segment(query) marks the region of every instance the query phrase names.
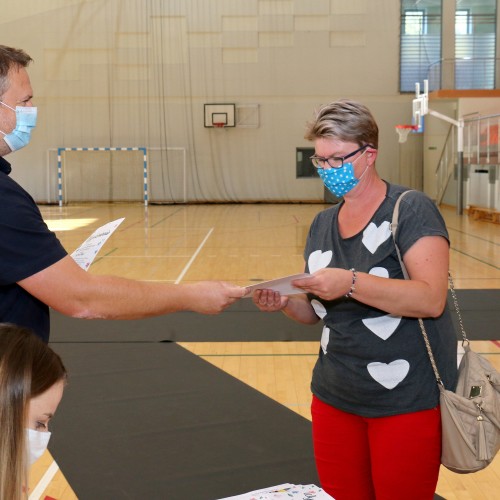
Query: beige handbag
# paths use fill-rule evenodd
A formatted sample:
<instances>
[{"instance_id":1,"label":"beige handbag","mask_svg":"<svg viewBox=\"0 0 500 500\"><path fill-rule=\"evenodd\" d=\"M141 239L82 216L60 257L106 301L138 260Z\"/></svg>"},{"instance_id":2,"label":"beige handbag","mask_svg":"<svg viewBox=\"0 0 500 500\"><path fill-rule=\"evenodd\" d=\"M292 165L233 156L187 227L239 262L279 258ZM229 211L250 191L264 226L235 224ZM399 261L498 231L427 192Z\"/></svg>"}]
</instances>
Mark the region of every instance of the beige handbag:
<instances>
[{"instance_id":1,"label":"beige handbag","mask_svg":"<svg viewBox=\"0 0 500 500\"><path fill-rule=\"evenodd\" d=\"M418 319L440 394L440 406L442 426L442 449L441 464L455 473L469 473L479 471L491 463L500 447L500 374L485 358L471 350L464 328L451 275L449 274L450 289L457 314L462 335L462 345L465 351L458 369L458 382L455 392L446 389L440 377L422 319ZM395 206L391 230L405 279L409 277L396 242L396 233L400 199L407 191L400 196Z\"/></svg>"}]
</instances>

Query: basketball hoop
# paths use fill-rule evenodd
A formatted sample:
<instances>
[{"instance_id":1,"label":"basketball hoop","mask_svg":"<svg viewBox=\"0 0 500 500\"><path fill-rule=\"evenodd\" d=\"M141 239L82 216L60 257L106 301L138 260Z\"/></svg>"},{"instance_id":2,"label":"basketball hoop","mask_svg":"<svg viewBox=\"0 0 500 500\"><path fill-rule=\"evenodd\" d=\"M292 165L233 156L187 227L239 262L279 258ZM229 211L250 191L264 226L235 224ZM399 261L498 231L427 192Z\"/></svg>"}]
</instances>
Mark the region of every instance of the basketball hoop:
<instances>
[{"instance_id":1,"label":"basketball hoop","mask_svg":"<svg viewBox=\"0 0 500 500\"><path fill-rule=\"evenodd\" d=\"M227 125L225 123L221 122L214 122L213 125L215 128L223 128Z\"/></svg>"},{"instance_id":2,"label":"basketball hoop","mask_svg":"<svg viewBox=\"0 0 500 500\"><path fill-rule=\"evenodd\" d=\"M399 136L399 143L403 143L406 142L409 132L413 130L413 131L418 129L419 128L415 125L407 125L401 124L395 126L395 129Z\"/></svg>"}]
</instances>

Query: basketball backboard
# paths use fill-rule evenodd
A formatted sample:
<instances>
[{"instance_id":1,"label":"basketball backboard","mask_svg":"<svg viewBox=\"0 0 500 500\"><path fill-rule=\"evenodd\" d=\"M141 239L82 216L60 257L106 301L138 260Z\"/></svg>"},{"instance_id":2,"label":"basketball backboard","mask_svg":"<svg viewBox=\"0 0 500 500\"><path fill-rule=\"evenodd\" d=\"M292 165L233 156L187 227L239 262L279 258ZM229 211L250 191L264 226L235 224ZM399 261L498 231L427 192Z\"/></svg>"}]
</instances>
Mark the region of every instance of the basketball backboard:
<instances>
[{"instance_id":1,"label":"basketball backboard","mask_svg":"<svg viewBox=\"0 0 500 500\"><path fill-rule=\"evenodd\" d=\"M209 103L204 105L204 125L206 128L221 127L235 127L235 103Z\"/></svg>"}]
</instances>

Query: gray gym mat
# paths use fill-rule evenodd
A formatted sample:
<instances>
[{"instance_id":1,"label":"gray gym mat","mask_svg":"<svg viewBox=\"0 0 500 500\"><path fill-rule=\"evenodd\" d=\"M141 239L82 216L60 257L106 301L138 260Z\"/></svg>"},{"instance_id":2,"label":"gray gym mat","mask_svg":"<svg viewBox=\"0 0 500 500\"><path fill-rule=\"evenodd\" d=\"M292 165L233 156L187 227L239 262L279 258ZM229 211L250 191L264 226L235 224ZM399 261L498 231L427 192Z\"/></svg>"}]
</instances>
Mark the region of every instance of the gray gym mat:
<instances>
[{"instance_id":1,"label":"gray gym mat","mask_svg":"<svg viewBox=\"0 0 500 500\"><path fill-rule=\"evenodd\" d=\"M301 325L287 318L281 313L262 313L254 305L250 299L242 299L219 315L207 316L189 312L181 312L159 317L140 320L125 321L85 320L69 318L54 311L51 312L51 342L93 342L170 341L178 342L198 341L224 342L239 341L320 341L322 327L320 323L313 326ZM489 290L456 290L466 332L471 340L500 340L500 289ZM458 319L453 307L453 303L449 296L448 303L458 333Z\"/></svg>"},{"instance_id":2,"label":"gray gym mat","mask_svg":"<svg viewBox=\"0 0 500 500\"><path fill-rule=\"evenodd\" d=\"M82 499L125 499L212 500L286 482L298 484L319 484L313 458L310 422L174 343L114 343L107 344L71 343L50 344L63 358L70 375L65 395L51 426L52 434L49 449L78 497Z\"/></svg>"}]
</instances>

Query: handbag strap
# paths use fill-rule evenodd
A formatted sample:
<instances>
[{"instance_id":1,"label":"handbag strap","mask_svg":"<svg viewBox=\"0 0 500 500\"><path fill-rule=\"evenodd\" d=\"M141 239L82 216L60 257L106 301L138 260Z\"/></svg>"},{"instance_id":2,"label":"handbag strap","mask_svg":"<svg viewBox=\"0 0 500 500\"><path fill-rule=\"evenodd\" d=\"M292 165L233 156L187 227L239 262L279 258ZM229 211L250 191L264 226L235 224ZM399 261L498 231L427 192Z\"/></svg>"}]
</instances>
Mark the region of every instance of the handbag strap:
<instances>
[{"instance_id":1,"label":"handbag strap","mask_svg":"<svg viewBox=\"0 0 500 500\"><path fill-rule=\"evenodd\" d=\"M462 345L469 344L469 340L467 337L464 327L460 311L456 294L453 280L450 272L448 272L448 276L449 286L452 297L454 304L455 309L458 317L459 325L462 337Z\"/></svg>"},{"instance_id":2,"label":"handbag strap","mask_svg":"<svg viewBox=\"0 0 500 500\"><path fill-rule=\"evenodd\" d=\"M405 195L414 190L407 190L402 193L396 202L393 212L393 216L390 228L401 268L405 279L410 279L407 269L402 259L400 250L397 244L396 237L396 233L398 225L399 211L400 202ZM438 384L444 387L444 385L440 376L433 354L429 339L428 338L424 323L422 319L418 317L418 321L424 340L424 341L436 380ZM452 287L452 294L457 313L458 314L463 336L465 341L468 341L464 331L460 313L458 307L458 303L454 289ZM451 286L453 287L453 283L450 272L448 273Z\"/></svg>"},{"instance_id":3,"label":"handbag strap","mask_svg":"<svg viewBox=\"0 0 500 500\"><path fill-rule=\"evenodd\" d=\"M392 221L390 227L398 257L405 279L410 279L405 265L402 259L400 251L396 241L396 235L398 224L400 202L405 194L415 190L406 190L399 196L394 208ZM462 345L469 344L469 340L466 334L462 319L452 276L449 270L448 272L448 278L449 286L458 320L462 338Z\"/></svg>"},{"instance_id":4,"label":"handbag strap","mask_svg":"<svg viewBox=\"0 0 500 500\"><path fill-rule=\"evenodd\" d=\"M405 265L402 259L400 250L397 244L396 239L396 235L399 222L398 223L399 215L399 211L400 203L402 199L405 195L414 190L407 190L402 193L398 198L395 204L393 211L392 221L390 225L390 228L394 243L403 274L405 279L410 279Z\"/></svg>"}]
</instances>

